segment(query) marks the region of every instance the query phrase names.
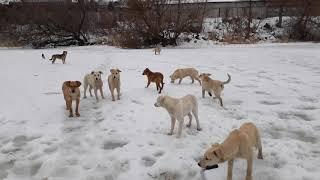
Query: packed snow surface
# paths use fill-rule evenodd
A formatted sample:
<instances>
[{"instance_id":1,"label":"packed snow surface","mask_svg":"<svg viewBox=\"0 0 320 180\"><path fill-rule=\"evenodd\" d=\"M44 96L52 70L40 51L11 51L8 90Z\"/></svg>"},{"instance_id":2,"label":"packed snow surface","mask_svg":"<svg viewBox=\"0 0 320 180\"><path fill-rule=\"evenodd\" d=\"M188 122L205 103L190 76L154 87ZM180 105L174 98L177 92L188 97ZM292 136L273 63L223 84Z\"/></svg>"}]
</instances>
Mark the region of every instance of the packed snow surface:
<instances>
[{"instance_id":1,"label":"packed snow surface","mask_svg":"<svg viewBox=\"0 0 320 180\"><path fill-rule=\"evenodd\" d=\"M231 130L237 128L244 122L254 122L261 131L264 159L260 160L254 158L253 179L258 180L317 180L320 176L320 53L320 44L304 43L300 44L275 44L214 46L199 49L187 48L163 49L160 55L154 55L151 49L137 50L126 50L105 46L80 47L66 48L68 52L66 64L62 64L59 59L54 65L48 59L52 54L61 53L64 49L31 50L27 49L0 49L0 80L1 84L0 97L0 179L9 180L157 180L163 179L178 180L201 180L203 176L207 179L218 180L226 179L227 171L227 163L221 164L219 168L207 171L201 176L197 162L211 144L223 141ZM191 128L184 127L181 139L176 138L176 128L173 136L169 136L170 120L169 116L163 108L155 108L154 104L158 96L154 83L146 89L146 78L141 72L146 68L164 73L165 81L163 94L175 97L181 97L187 94L193 94L198 98L200 123L203 131L197 132L194 120ZM98 69L103 72L105 98L98 102L92 97L80 100L80 118L69 118L61 90L63 80L83 80L84 75ZM220 107L218 101L211 98L206 94L205 98L201 98L201 88L197 81L193 85L188 77L183 80L181 85L170 83L169 76L175 68L194 67L201 72L212 73L212 78L226 81L228 72L232 78L223 91L224 108ZM117 68L121 69L121 100L112 102L106 79L110 68ZM234 180L245 180L246 166L245 160L236 160L234 164ZM46 57L46 61L41 58L42 52ZM83 85L80 90L83 96Z\"/></svg>"}]
</instances>

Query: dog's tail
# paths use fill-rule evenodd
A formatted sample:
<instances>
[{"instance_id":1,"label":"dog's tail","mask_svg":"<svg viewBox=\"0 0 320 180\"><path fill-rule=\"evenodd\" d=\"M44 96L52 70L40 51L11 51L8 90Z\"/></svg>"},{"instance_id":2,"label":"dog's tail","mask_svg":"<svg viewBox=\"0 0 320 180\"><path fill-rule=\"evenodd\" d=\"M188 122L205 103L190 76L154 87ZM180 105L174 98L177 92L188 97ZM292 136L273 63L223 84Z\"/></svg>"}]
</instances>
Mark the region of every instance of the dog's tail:
<instances>
[{"instance_id":1,"label":"dog's tail","mask_svg":"<svg viewBox=\"0 0 320 180\"><path fill-rule=\"evenodd\" d=\"M231 76L228 74L227 73L228 79L228 80L222 83L224 84L228 84L231 80Z\"/></svg>"}]
</instances>

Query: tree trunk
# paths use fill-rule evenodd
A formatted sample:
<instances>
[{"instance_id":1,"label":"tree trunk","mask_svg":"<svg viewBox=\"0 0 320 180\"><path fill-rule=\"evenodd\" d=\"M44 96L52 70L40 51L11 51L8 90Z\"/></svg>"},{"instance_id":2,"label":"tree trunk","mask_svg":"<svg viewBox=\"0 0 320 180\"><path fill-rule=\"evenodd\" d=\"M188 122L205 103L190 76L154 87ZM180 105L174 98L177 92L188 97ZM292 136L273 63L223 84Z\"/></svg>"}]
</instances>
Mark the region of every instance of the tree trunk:
<instances>
[{"instance_id":1,"label":"tree trunk","mask_svg":"<svg viewBox=\"0 0 320 180\"><path fill-rule=\"evenodd\" d=\"M280 5L279 10L279 20L277 24L275 25L280 28L282 27L282 23L283 11L283 5Z\"/></svg>"}]
</instances>

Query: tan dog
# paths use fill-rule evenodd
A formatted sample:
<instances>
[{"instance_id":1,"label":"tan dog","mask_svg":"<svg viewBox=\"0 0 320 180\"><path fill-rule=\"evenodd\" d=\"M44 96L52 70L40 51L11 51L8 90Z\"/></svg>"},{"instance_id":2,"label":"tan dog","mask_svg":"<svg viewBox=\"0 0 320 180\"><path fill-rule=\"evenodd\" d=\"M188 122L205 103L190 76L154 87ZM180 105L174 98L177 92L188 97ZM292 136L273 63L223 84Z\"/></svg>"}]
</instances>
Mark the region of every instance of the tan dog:
<instances>
[{"instance_id":1,"label":"tan dog","mask_svg":"<svg viewBox=\"0 0 320 180\"><path fill-rule=\"evenodd\" d=\"M171 81L171 83L175 83L173 82L177 79L179 79L179 84L181 84L182 79L188 76L191 78L192 82L193 83L194 83L194 79L196 79L200 84L201 86L201 82L199 78L199 74L197 70L193 68L184 68L182 69L176 69L172 75L170 75Z\"/></svg>"},{"instance_id":2,"label":"tan dog","mask_svg":"<svg viewBox=\"0 0 320 180\"><path fill-rule=\"evenodd\" d=\"M231 77L228 73L228 80L224 82L218 80L214 80L209 77L212 74L205 73L201 73L199 77L201 79L202 83L202 95L203 99L205 96L205 92L206 90L211 97L213 92L215 96L214 98L218 98L220 102L220 105L223 106L222 98L221 97L221 93L224 88L224 85L229 83L231 81Z\"/></svg>"},{"instance_id":3,"label":"tan dog","mask_svg":"<svg viewBox=\"0 0 320 180\"><path fill-rule=\"evenodd\" d=\"M66 57L67 55L67 51L63 51L63 53L61 54L56 54L52 55L51 59L48 59L52 61L52 64L54 64L56 60L57 59L61 59L64 65L65 63Z\"/></svg>"},{"instance_id":4,"label":"tan dog","mask_svg":"<svg viewBox=\"0 0 320 180\"><path fill-rule=\"evenodd\" d=\"M64 97L66 104L66 109L70 111L69 117L73 117L72 102L74 99L76 102L76 110L75 108L76 116L78 117L80 116L79 111L80 95L80 91L79 87L81 86L81 82L77 81L65 81L63 84L62 89Z\"/></svg>"},{"instance_id":5,"label":"tan dog","mask_svg":"<svg viewBox=\"0 0 320 180\"><path fill-rule=\"evenodd\" d=\"M84 80L84 98L86 98L86 92L89 85L89 91L91 98L92 96L91 90L94 89L94 93L97 101L99 101L98 97L97 92L99 89L102 98L104 99L103 90L103 81L101 80L101 76L102 72L100 71L93 71L89 74L85 75Z\"/></svg>"},{"instance_id":6,"label":"tan dog","mask_svg":"<svg viewBox=\"0 0 320 180\"><path fill-rule=\"evenodd\" d=\"M252 180L252 175L253 153L253 146L259 150L257 158L259 159L263 159L261 141L259 132L256 126L252 123L244 123L240 128L232 131L227 138L222 144L215 144L205 152L203 157L198 164L201 168L205 169L209 169L214 166L217 167L217 164L222 163L228 160L228 169L227 180L232 180L232 175L233 163L235 158L242 158L247 160L247 171L246 180Z\"/></svg>"},{"instance_id":7,"label":"tan dog","mask_svg":"<svg viewBox=\"0 0 320 180\"><path fill-rule=\"evenodd\" d=\"M189 117L189 122L187 126L187 127L191 127L192 115L193 114L196 120L197 126L197 130L199 131L201 130L198 117L198 105L196 97L192 95L187 95L183 97L178 99L177 98L173 98L169 96L159 96L155 104L154 103L155 107L161 107L165 108L168 112L171 118L171 129L169 135L172 135L173 133L174 128L176 120L178 120L179 124L178 129L177 138L180 138L182 133L182 128L184 121L184 117L187 116Z\"/></svg>"},{"instance_id":8,"label":"tan dog","mask_svg":"<svg viewBox=\"0 0 320 180\"><path fill-rule=\"evenodd\" d=\"M110 70L111 74L108 77L108 81L109 89L111 93L112 97L112 101L115 101L114 94L114 89L117 89L117 97L119 101L120 99L120 72L122 72L118 69L112 69Z\"/></svg>"},{"instance_id":9,"label":"tan dog","mask_svg":"<svg viewBox=\"0 0 320 180\"><path fill-rule=\"evenodd\" d=\"M155 82L156 84L157 90L159 90L159 94L160 94L164 86L163 80L164 78L162 73L158 72L153 72L151 71L147 68L144 70L142 75L146 75L148 79L148 82L146 88L148 88L151 82ZM161 83L161 87L160 85Z\"/></svg>"},{"instance_id":10,"label":"tan dog","mask_svg":"<svg viewBox=\"0 0 320 180\"><path fill-rule=\"evenodd\" d=\"M156 56L157 54L160 55L161 49L160 47L155 47L153 50Z\"/></svg>"}]
</instances>

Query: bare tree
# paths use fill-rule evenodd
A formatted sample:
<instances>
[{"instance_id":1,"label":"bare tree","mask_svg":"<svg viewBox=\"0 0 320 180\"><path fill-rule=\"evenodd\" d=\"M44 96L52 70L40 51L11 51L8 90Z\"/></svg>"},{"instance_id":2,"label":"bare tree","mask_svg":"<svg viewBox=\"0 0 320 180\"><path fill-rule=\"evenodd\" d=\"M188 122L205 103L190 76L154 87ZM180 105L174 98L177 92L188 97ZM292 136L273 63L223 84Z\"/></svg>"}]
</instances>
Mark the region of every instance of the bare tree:
<instances>
[{"instance_id":1,"label":"bare tree","mask_svg":"<svg viewBox=\"0 0 320 180\"><path fill-rule=\"evenodd\" d=\"M193 4L187 3L187 0L128 0L127 6L128 8L124 15L124 20L119 23L121 31L131 31L126 34L132 34L135 40L131 39L132 42L136 41L141 43L141 46L145 45L148 46L158 44L162 44L163 46L170 45L176 45L178 37L183 33L196 32L200 32L202 27L202 20L203 22L206 3L201 0L197 1Z\"/></svg>"}]
</instances>

